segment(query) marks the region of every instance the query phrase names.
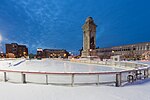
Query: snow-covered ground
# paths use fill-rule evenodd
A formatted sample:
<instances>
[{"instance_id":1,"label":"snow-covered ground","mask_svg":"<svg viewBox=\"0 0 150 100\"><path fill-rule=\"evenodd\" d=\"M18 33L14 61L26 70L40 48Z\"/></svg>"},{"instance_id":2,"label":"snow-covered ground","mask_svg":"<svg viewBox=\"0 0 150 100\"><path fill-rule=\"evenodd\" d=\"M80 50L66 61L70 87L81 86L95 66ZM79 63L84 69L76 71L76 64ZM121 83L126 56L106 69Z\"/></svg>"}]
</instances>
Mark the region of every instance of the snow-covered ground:
<instances>
[{"instance_id":1,"label":"snow-covered ground","mask_svg":"<svg viewBox=\"0 0 150 100\"><path fill-rule=\"evenodd\" d=\"M147 81L139 83L140 84L131 85L123 87L119 87L103 86L98 86L100 87L94 86L80 86L74 87L58 86L44 85L26 84L20 84L4 83L0 83L0 99L3 100L150 100L150 80L147 80Z\"/></svg>"},{"instance_id":2,"label":"snow-covered ground","mask_svg":"<svg viewBox=\"0 0 150 100\"><path fill-rule=\"evenodd\" d=\"M102 85L96 86L97 85L85 86L73 86L75 87L67 86L63 86L47 85L29 84L16 84L5 82L7 83L1 82L0 83L0 100L150 100L150 79L140 81L142 80L140 80L135 83L127 85L122 87L106 86ZM5 63L0 62L0 66L2 64L7 66L1 66L0 69L5 69L3 68L9 69L16 70L14 69L21 70L35 70L42 71L45 69L40 69L40 66L37 65L44 65L43 67L50 71L50 69L45 67L52 63L47 63L43 64L39 61L33 61L33 63L32 64L28 62L24 62L16 66L12 66L8 67L10 65ZM63 68L58 67L62 70L54 70L53 68L53 71L65 71L63 65ZM68 69L66 70L69 71L78 71L74 68L71 68L71 70ZM84 67L80 69L85 69L81 71L90 71ZM28 68L25 64L29 65L31 64L30 68ZM95 68L97 69L97 67L94 67L91 71L95 71ZM37 62L41 63L42 64L37 64ZM84 66L82 63L80 66ZM72 69L74 69L76 70L72 70ZM67 62L62 62L65 63ZM145 62L148 63L150 62Z\"/></svg>"}]
</instances>

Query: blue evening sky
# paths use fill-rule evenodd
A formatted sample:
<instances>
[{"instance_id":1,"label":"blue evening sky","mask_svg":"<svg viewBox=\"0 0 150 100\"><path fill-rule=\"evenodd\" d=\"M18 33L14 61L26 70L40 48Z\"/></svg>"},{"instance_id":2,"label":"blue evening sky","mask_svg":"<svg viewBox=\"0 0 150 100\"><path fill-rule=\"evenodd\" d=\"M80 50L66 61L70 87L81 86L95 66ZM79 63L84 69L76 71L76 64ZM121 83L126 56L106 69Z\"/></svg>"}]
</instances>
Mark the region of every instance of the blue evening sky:
<instances>
[{"instance_id":1,"label":"blue evening sky","mask_svg":"<svg viewBox=\"0 0 150 100\"><path fill-rule=\"evenodd\" d=\"M0 0L0 50L3 50L5 53L5 43L10 43L15 42L21 44L26 44L29 49L29 52L35 53L37 48L51 48L66 49L75 53L82 47L82 30L81 28L84 23L86 18L89 16L93 17L94 21L98 25L97 30L96 36L97 41L96 42L97 46L102 47L108 47L120 45L136 43L143 42L150 42L150 0Z\"/></svg>"}]
</instances>

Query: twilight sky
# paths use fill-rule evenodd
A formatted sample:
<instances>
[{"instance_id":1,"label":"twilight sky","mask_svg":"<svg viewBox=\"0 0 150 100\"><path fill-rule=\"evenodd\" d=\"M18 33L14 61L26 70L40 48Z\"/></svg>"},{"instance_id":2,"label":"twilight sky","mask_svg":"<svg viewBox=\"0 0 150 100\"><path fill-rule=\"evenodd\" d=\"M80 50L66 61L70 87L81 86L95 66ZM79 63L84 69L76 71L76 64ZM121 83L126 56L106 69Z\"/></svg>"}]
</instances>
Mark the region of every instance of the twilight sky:
<instances>
[{"instance_id":1,"label":"twilight sky","mask_svg":"<svg viewBox=\"0 0 150 100\"><path fill-rule=\"evenodd\" d=\"M112 46L128 44L142 42L150 42L150 0L0 0L0 50L5 51L5 43L10 43L15 42L21 44L26 44L29 49L29 52L35 53L37 48L53 48L66 49L75 53L82 47L82 30L81 28L85 21L88 16L92 16L96 24L98 25L97 30L97 40L96 42L98 47L110 47Z\"/></svg>"}]
</instances>

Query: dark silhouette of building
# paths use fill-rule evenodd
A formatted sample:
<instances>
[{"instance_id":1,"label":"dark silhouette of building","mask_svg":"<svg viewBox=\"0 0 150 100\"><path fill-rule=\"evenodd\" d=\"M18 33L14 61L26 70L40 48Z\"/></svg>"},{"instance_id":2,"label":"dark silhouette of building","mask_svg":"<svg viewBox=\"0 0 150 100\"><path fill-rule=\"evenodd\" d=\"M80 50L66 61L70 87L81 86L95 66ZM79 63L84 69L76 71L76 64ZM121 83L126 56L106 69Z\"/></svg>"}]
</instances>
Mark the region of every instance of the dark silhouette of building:
<instances>
[{"instance_id":1,"label":"dark silhouette of building","mask_svg":"<svg viewBox=\"0 0 150 100\"><path fill-rule=\"evenodd\" d=\"M37 58L68 58L69 54L69 52L65 51L67 50L61 49L46 49L42 50L41 48L39 49L37 49Z\"/></svg>"},{"instance_id":2,"label":"dark silhouette of building","mask_svg":"<svg viewBox=\"0 0 150 100\"><path fill-rule=\"evenodd\" d=\"M10 44L6 44L6 55L10 54L14 54L15 59L16 58L29 56L28 55L28 48L24 45L19 45L16 43L12 43ZM8 57L8 56L7 55L7 57Z\"/></svg>"}]
</instances>

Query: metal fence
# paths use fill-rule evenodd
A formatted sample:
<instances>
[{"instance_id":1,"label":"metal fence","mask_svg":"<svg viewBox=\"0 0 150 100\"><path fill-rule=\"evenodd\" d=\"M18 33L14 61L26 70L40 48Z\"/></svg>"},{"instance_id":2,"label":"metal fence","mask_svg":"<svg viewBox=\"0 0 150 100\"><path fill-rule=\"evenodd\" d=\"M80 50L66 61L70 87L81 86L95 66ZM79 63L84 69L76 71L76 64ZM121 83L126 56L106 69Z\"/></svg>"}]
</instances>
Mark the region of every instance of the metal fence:
<instances>
[{"instance_id":1,"label":"metal fence","mask_svg":"<svg viewBox=\"0 0 150 100\"><path fill-rule=\"evenodd\" d=\"M5 70L0 70L0 80L5 82L22 83L28 83L45 84L66 85L74 86L75 85L94 85L92 84L98 85L102 84L113 85L117 87L122 86L127 83L134 82L138 80L140 80L148 78L150 74L150 67L149 69L148 65L143 64L123 63L115 63L114 62L115 66L121 65L128 66L130 65L136 67L138 66L138 69L127 70L123 71L101 72L65 72L45 72L27 71L23 71Z\"/></svg>"}]
</instances>

